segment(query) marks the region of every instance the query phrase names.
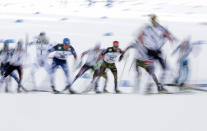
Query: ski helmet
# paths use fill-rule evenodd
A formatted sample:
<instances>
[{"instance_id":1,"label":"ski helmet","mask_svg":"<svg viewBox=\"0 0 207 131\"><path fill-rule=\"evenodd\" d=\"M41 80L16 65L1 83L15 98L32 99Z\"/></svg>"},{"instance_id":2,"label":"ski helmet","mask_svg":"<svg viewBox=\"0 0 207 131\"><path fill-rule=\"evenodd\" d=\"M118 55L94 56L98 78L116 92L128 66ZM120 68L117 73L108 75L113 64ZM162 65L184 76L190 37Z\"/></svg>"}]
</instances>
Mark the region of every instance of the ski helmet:
<instances>
[{"instance_id":1,"label":"ski helmet","mask_svg":"<svg viewBox=\"0 0 207 131\"><path fill-rule=\"evenodd\" d=\"M64 38L63 40L63 44L70 44L70 39L68 38Z\"/></svg>"}]
</instances>

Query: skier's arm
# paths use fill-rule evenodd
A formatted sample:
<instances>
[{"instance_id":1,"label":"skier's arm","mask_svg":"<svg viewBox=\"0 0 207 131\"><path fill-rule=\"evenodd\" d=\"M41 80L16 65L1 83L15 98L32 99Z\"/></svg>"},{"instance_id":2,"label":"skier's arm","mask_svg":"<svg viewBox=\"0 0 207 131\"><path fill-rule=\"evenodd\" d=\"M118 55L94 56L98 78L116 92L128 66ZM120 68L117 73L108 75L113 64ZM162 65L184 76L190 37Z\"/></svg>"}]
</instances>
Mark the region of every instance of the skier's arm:
<instances>
[{"instance_id":1,"label":"skier's arm","mask_svg":"<svg viewBox=\"0 0 207 131\"><path fill-rule=\"evenodd\" d=\"M139 41L134 41L136 42L131 42L129 46L125 48L127 49L124 50L124 52L127 52L129 49L134 48L135 48L135 45L140 43L137 42Z\"/></svg>"},{"instance_id":2,"label":"skier's arm","mask_svg":"<svg viewBox=\"0 0 207 131\"><path fill-rule=\"evenodd\" d=\"M143 44L143 42L144 32L143 31L139 34L138 38L141 44Z\"/></svg>"},{"instance_id":3,"label":"skier's arm","mask_svg":"<svg viewBox=\"0 0 207 131\"><path fill-rule=\"evenodd\" d=\"M122 60L125 53L126 52L122 50L120 51L121 55L119 58L119 62L120 61Z\"/></svg>"},{"instance_id":4,"label":"skier's arm","mask_svg":"<svg viewBox=\"0 0 207 131\"><path fill-rule=\"evenodd\" d=\"M97 62L99 62L104 56L107 50L103 50L98 57Z\"/></svg>"},{"instance_id":5,"label":"skier's arm","mask_svg":"<svg viewBox=\"0 0 207 131\"><path fill-rule=\"evenodd\" d=\"M75 50L72 46L71 48L71 52L74 57L75 60L77 60L77 55Z\"/></svg>"},{"instance_id":6,"label":"skier's arm","mask_svg":"<svg viewBox=\"0 0 207 131\"><path fill-rule=\"evenodd\" d=\"M177 48L170 54L173 55L181 48L181 43L178 47L177 45Z\"/></svg>"},{"instance_id":7,"label":"skier's arm","mask_svg":"<svg viewBox=\"0 0 207 131\"><path fill-rule=\"evenodd\" d=\"M102 62L99 61L102 59L103 59L103 54L101 53L104 53L104 48L100 54L97 59L96 64L93 65L93 70L96 70Z\"/></svg>"},{"instance_id":8,"label":"skier's arm","mask_svg":"<svg viewBox=\"0 0 207 131\"><path fill-rule=\"evenodd\" d=\"M176 37L173 36L172 33L170 33L167 29L161 26L161 28L163 28L164 32L163 37L166 38L171 42L177 41Z\"/></svg>"},{"instance_id":9,"label":"skier's arm","mask_svg":"<svg viewBox=\"0 0 207 131\"><path fill-rule=\"evenodd\" d=\"M49 53L56 51L58 48L57 44L56 46L54 46L47 51Z\"/></svg>"},{"instance_id":10,"label":"skier's arm","mask_svg":"<svg viewBox=\"0 0 207 131\"><path fill-rule=\"evenodd\" d=\"M172 42L177 39L173 36L172 35L167 29L163 35L164 38L166 38L171 42Z\"/></svg>"},{"instance_id":11,"label":"skier's arm","mask_svg":"<svg viewBox=\"0 0 207 131\"><path fill-rule=\"evenodd\" d=\"M130 49L134 47L133 45L129 45L124 51L126 52Z\"/></svg>"},{"instance_id":12,"label":"skier's arm","mask_svg":"<svg viewBox=\"0 0 207 131\"><path fill-rule=\"evenodd\" d=\"M81 54L81 58L82 58L90 51L88 50L86 51L85 51Z\"/></svg>"}]
</instances>

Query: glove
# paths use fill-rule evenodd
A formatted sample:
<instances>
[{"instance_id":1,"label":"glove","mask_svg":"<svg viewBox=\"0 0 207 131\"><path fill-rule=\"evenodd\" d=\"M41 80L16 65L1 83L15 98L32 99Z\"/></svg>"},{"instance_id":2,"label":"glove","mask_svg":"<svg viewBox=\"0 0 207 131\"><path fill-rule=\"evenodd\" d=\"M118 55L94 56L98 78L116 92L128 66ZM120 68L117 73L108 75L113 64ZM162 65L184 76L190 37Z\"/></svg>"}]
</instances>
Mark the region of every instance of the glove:
<instances>
[{"instance_id":1,"label":"glove","mask_svg":"<svg viewBox=\"0 0 207 131\"><path fill-rule=\"evenodd\" d=\"M93 65L93 70L96 70L98 68L99 64L100 63L97 63Z\"/></svg>"},{"instance_id":2,"label":"glove","mask_svg":"<svg viewBox=\"0 0 207 131\"><path fill-rule=\"evenodd\" d=\"M123 55L122 55L119 57L119 61L121 61L123 59Z\"/></svg>"}]
</instances>

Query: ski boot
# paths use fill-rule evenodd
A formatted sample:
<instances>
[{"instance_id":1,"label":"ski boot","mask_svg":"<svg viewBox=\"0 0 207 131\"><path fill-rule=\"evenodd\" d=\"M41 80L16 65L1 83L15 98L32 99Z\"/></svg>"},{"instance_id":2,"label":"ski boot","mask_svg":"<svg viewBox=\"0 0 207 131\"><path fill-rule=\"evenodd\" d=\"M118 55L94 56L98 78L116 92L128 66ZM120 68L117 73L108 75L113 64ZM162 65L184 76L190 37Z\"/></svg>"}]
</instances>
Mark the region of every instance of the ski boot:
<instances>
[{"instance_id":1,"label":"ski boot","mask_svg":"<svg viewBox=\"0 0 207 131\"><path fill-rule=\"evenodd\" d=\"M9 93L9 91L8 87L5 87L5 92L8 93Z\"/></svg>"},{"instance_id":2,"label":"ski boot","mask_svg":"<svg viewBox=\"0 0 207 131\"><path fill-rule=\"evenodd\" d=\"M98 90L98 83L96 81L95 85L94 90L96 94L98 94L102 93L102 92Z\"/></svg>"},{"instance_id":3,"label":"ski boot","mask_svg":"<svg viewBox=\"0 0 207 131\"><path fill-rule=\"evenodd\" d=\"M168 91L163 87L164 86L160 83L157 84L158 90L158 92L163 93L167 93Z\"/></svg>"},{"instance_id":4,"label":"ski boot","mask_svg":"<svg viewBox=\"0 0 207 131\"><path fill-rule=\"evenodd\" d=\"M21 84L18 84L17 92L20 93L22 92L22 90L24 91L27 92L27 90ZM23 89L21 90L21 89Z\"/></svg>"},{"instance_id":5,"label":"ski boot","mask_svg":"<svg viewBox=\"0 0 207 131\"><path fill-rule=\"evenodd\" d=\"M121 94L123 92L119 91L121 90L115 89L115 93L117 94Z\"/></svg>"},{"instance_id":6,"label":"ski boot","mask_svg":"<svg viewBox=\"0 0 207 131\"><path fill-rule=\"evenodd\" d=\"M97 94L101 94L102 92L98 90L95 90L96 95Z\"/></svg>"},{"instance_id":7,"label":"ski boot","mask_svg":"<svg viewBox=\"0 0 207 131\"><path fill-rule=\"evenodd\" d=\"M152 83L148 83L145 91L146 94L153 92L152 91L153 84Z\"/></svg>"},{"instance_id":8,"label":"ski boot","mask_svg":"<svg viewBox=\"0 0 207 131\"><path fill-rule=\"evenodd\" d=\"M23 91L21 91L19 86L18 85L17 92L17 93L21 93Z\"/></svg>"},{"instance_id":9,"label":"ski boot","mask_svg":"<svg viewBox=\"0 0 207 131\"><path fill-rule=\"evenodd\" d=\"M53 93L58 94L59 92L60 91L56 90L54 85L51 86Z\"/></svg>"},{"instance_id":10,"label":"ski boot","mask_svg":"<svg viewBox=\"0 0 207 131\"><path fill-rule=\"evenodd\" d=\"M106 89L105 90L104 88L103 93L111 93Z\"/></svg>"},{"instance_id":11,"label":"ski boot","mask_svg":"<svg viewBox=\"0 0 207 131\"><path fill-rule=\"evenodd\" d=\"M64 90L64 91L67 90L68 90L70 94L78 94L73 90L71 89L71 85L67 85Z\"/></svg>"},{"instance_id":12,"label":"ski boot","mask_svg":"<svg viewBox=\"0 0 207 131\"><path fill-rule=\"evenodd\" d=\"M186 84L184 83L183 82L178 85L181 87L182 87Z\"/></svg>"},{"instance_id":13,"label":"ski boot","mask_svg":"<svg viewBox=\"0 0 207 131\"><path fill-rule=\"evenodd\" d=\"M28 92L27 88L26 90L25 87L21 84L19 84L18 87L22 89L24 92Z\"/></svg>"}]
</instances>

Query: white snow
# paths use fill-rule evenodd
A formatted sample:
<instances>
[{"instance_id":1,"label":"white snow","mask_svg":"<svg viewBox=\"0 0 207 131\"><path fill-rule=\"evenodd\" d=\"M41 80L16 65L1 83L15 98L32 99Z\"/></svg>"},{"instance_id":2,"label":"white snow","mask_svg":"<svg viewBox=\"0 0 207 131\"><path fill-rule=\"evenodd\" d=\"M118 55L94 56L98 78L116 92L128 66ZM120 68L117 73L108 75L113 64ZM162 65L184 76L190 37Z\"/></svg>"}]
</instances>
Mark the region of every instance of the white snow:
<instances>
[{"instance_id":1,"label":"white snow","mask_svg":"<svg viewBox=\"0 0 207 131\"><path fill-rule=\"evenodd\" d=\"M25 39L25 34L29 33L30 42L40 31L45 31L53 44L61 42L64 37L69 37L78 54L94 46L99 40L104 48L112 45L112 41L119 40L121 48L125 48L129 43L134 40L136 32L149 19L145 16L150 13L157 13L160 23L166 26L180 41L191 34L193 40L207 40L206 35L206 25L207 19L206 15L207 11L207 4L206 0L172 0L168 1L164 0L132 0L124 1L118 0L114 2L114 6L110 8L104 6L105 2L100 0L94 6L88 7L86 0L4 0L0 0L0 39ZM58 95L45 93L11 94L2 93L0 96L0 131L40 131L54 131L58 130L63 131L81 131L85 130L90 131L163 131L206 131L206 109L205 102L207 97L205 93L201 93L185 95L149 95L149 96L138 94L79 95ZM206 81L207 67L205 56L207 49L206 45L202 45L196 49L199 53L193 53L191 57L191 75L189 82L199 83ZM176 75L176 57L172 57L170 54L177 45L176 43L172 45L168 42L164 48L172 75ZM41 68L37 73L36 77L39 87L49 89L49 83L47 74ZM29 75L30 63L34 58L29 56L25 69L23 83L28 88L32 88ZM61 90L65 87L63 72L59 69L56 74L57 89ZM128 71L131 63L131 58L130 56L126 70L121 78L133 81L135 75L134 70ZM74 84L73 88L78 91L83 90L90 81L80 79ZM77 72L73 67L73 57L68 58L71 74L71 80ZM125 61L118 63L119 78ZM113 79L110 79L108 86L109 90L113 91ZM23 19L23 23L14 23L18 19ZM113 32L113 36L103 36L109 32ZM132 88L122 88L120 89L129 92ZM14 92L16 84L10 89ZM28 51L34 53L32 47ZM146 79L142 80L144 86ZM157 65L158 73L160 68ZM145 71L142 76L146 76ZM108 75L112 78L111 74ZM105 16L105 19L101 18ZM67 18L64 20L60 19Z\"/></svg>"},{"instance_id":2,"label":"white snow","mask_svg":"<svg viewBox=\"0 0 207 131\"><path fill-rule=\"evenodd\" d=\"M107 130L112 131L116 130L123 131L129 130L134 131L140 130L145 131L185 131L206 131L206 112L207 108L205 104L206 94L200 95L171 95L173 96L165 95L148 96L130 95L62 95L40 94L20 94L16 95L12 94L1 94L0 99L1 106L0 119L1 126L0 129L4 131L11 131L15 130L22 131L34 131L38 130L45 131L43 130L58 131L56 130L66 131L70 130L77 131L84 131L82 130L91 131L103 131Z\"/></svg>"}]
</instances>

